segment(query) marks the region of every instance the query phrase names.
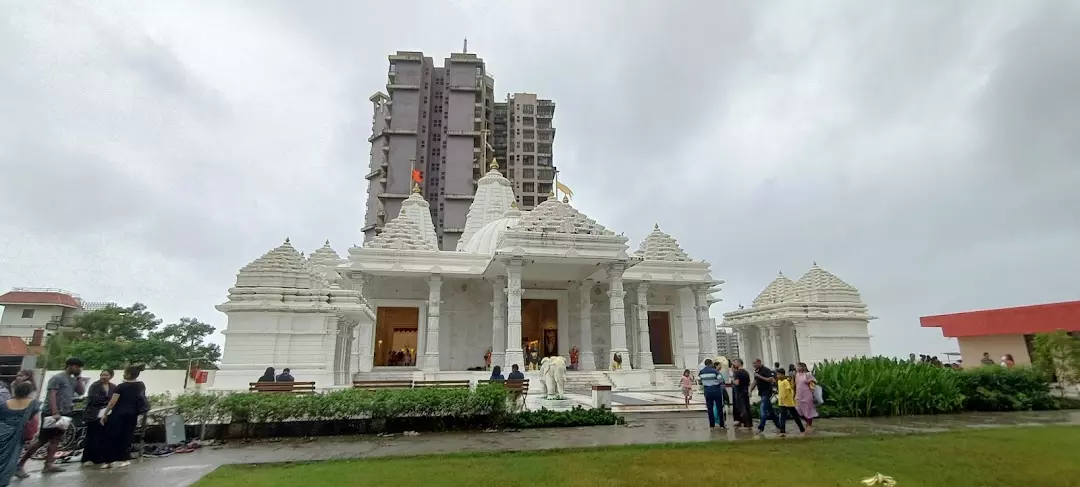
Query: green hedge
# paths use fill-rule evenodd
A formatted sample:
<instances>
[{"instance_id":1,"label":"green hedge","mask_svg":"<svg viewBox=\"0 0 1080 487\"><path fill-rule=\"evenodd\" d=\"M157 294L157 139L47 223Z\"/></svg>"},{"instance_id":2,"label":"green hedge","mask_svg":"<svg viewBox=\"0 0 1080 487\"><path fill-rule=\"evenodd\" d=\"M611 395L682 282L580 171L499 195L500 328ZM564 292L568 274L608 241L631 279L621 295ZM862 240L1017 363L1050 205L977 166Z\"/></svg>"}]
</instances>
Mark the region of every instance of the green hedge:
<instances>
[{"instance_id":1,"label":"green hedge","mask_svg":"<svg viewBox=\"0 0 1080 487\"><path fill-rule=\"evenodd\" d=\"M1050 395L1049 381L1041 374L1027 367L1005 368L994 366L959 371L934 365L881 357L825 361L814 369L814 375L823 387L826 403L819 408L823 415L857 417L952 413L964 411L1002 411L1056 409L1057 404Z\"/></svg>"},{"instance_id":2,"label":"green hedge","mask_svg":"<svg viewBox=\"0 0 1080 487\"><path fill-rule=\"evenodd\" d=\"M543 408L533 411L523 411L509 416L505 423L508 427L524 429L531 428L570 427L625 424L625 419L606 408L592 409L586 409L580 406L576 406L572 409L567 411L554 411Z\"/></svg>"},{"instance_id":3,"label":"green hedge","mask_svg":"<svg viewBox=\"0 0 1080 487\"><path fill-rule=\"evenodd\" d=\"M288 421L329 421L349 419L370 419L379 420L407 417L445 417L462 419L484 417L499 419L506 414L508 391L497 385L483 385L474 390L425 388L370 391L351 389L319 394L247 393L213 394L192 393L179 396L176 400L179 413L189 422L208 423L248 422L253 423L274 423Z\"/></svg>"},{"instance_id":4,"label":"green hedge","mask_svg":"<svg viewBox=\"0 0 1080 487\"><path fill-rule=\"evenodd\" d=\"M372 429L381 429L389 422L409 422L413 429L441 428L429 419L441 419L468 427L502 426L516 428L562 427L624 424L623 418L606 409L586 409L579 406L569 411L551 411L546 409L510 413L508 408L510 396L507 390L497 384L481 385L474 390L425 388L371 391L351 389L319 394L243 393L216 394L190 393L175 398L178 411L187 423L212 424L272 424L290 421L326 422L364 420L373 423Z\"/></svg>"},{"instance_id":5,"label":"green hedge","mask_svg":"<svg viewBox=\"0 0 1080 487\"><path fill-rule=\"evenodd\" d=\"M965 409L975 411L1019 411L1055 409L1057 404L1051 394L1050 384L1045 375L1029 367L1004 368L996 366L987 366L963 371L960 375L961 392L966 396Z\"/></svg>"}]
</instances>

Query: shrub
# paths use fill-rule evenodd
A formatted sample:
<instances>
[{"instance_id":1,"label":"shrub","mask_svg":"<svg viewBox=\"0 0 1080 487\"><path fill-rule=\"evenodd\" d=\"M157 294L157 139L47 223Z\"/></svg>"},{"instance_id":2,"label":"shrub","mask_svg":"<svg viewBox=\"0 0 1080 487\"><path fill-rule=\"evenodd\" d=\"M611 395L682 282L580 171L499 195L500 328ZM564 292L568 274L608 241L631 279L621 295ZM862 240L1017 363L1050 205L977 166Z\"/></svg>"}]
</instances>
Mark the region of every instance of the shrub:
<instances>
[{"instance_id":1,"label":"shrub","mask_svg":"<svg viewBox=\"0 0 1080 487\"><path fill-rule=\"evenodd\" d=\"M625 424L625 419L606 408L586 409L580 406L576 406L572 409L567 411L554 411L543 408L533 411L523 411L510 416L505 423L508 427L524 429L530 428L569 427Z\"/></svg>"},{"instance_id":2,"label":"shrub","mask_svg":"<svg viewBox=\"0 0 1080 487\"><path fill-rule=\"evenodd\" d=\"M960 411L965 403L959 375L956 371L923 363L917 363L882 357L825 361L815 368L814 375L824 389L827 408L830 414L853 417L887 416L950 413Z\"/></svg>"},{"instance_id":3,"label":"shrub","mask_svg":"<svg viewBox=\"0 0 1080 487\"><path fill-rule=\"evenodd\" d=\"M1026 367L1005 368L996 366L987 366L962 371L958 374L960 378L961 392L966 396L965 409L973 411L1021 411L1055 409L1056 405L1051 395L1049 382L1045 374L1032 368Z\"/></svg>"},{"instance_id":4,"label":"shrub","mask_svg":"<svg viewBox=\"0 0 1080 487\"><path fill-rule=\"evenodd\" d=\"M508 392L498 385L483 385L474 390L425 388L371 391L348 389L321 394L245 393L214 394L190 393L177 397L178 412L189 422L209 423L218 422L278 423L288 421L326 421L356 419L386 420L407 417L432 417L466 419L483 417L496 422L506 414Z\"/></svg>"}]
</instances>

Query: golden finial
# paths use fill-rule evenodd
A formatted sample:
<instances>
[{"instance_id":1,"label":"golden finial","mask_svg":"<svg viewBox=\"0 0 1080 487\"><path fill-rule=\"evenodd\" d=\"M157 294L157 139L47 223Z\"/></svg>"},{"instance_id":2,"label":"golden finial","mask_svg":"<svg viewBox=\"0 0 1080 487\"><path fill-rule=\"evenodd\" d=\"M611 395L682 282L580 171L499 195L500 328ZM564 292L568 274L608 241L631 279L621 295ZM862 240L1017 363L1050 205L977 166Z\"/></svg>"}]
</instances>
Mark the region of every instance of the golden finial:
<instances>
[{"instance_id":1,"label":"golden finial","mask_svg":"<svg viewBox=\"0 0 1080 487\"><path fill-rule=\"evenodd\" d=\"M547 195L548 199L555 197L555 193L554 188L552 188Z\"/></svg>"},{"instance_id":2,"label":"golden finial","mask_svg":"<svg viewBox=\"0 0 1080 487\"><path fill-rule=\"evenodd\" d=\"M499 165L496 158L494 157L493 157L490 164L489 165L489 169L494 170L499 170Z\"/></svg>"},{"instance_id":3,"label":"golden finial","mask_svg":"<svg viewBox=\"0 0 1080 487\"><path fill-rule=\"evenodd\" d=\"M565 195L564 194L562 201L564 203L569 203L569 200L570 202L569 196Z\"/></svg>"},{"instance_id":4,"label":"golden finial","mask_svg":"<svg viewBox=\"0 0 1080 487\"><path fill-rule=\"evenodd\" d=\"M511 205L510 205L512 209L519 209L519 207L516 200L514 201L512 201Z\"/></svg>"},{"instance_id":5,"label":"golden finial","mask_svg":"<svg viewBox=\"0 0 1080 487\"><path fill-rule=\"evenodd\" d=\"M412 193L416 194L420 194L421 192L421 190L418 184L416 183L415 182L412 191Z\"/></svg>"}]
</instances>

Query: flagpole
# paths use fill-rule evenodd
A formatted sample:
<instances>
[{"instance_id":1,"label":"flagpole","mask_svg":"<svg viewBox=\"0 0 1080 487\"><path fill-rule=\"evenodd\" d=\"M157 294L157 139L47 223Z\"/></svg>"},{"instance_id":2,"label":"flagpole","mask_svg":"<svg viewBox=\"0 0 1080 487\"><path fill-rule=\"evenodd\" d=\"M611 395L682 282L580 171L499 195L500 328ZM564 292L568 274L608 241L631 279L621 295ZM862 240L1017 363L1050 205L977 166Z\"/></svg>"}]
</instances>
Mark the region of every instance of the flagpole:
<instances>
[{"instance_id":1,"label":"flagpole","mask_svg":"<svg viewBox=\"0 0 1080 487\"><path fill-rule=\"evenodd\" d=\"M409 159L410 161L410 170L409 179L412 184L412 188L419 188L419 184L414 180L414 176L416 169L416 158L414 157Z\"/></svg>"},{"instance_id":2,"label":"flagpole","mask_svg":"<svg viewBox=\"0 0 1080 487\"><path fill-rule=\"evenodd\" d=\"M558 201L558 178L557 180L558 171L559 170L555 169L553 175L554 178L553 183L553 192L555 196L557 201Z\"/></svg>"}]
</instances>

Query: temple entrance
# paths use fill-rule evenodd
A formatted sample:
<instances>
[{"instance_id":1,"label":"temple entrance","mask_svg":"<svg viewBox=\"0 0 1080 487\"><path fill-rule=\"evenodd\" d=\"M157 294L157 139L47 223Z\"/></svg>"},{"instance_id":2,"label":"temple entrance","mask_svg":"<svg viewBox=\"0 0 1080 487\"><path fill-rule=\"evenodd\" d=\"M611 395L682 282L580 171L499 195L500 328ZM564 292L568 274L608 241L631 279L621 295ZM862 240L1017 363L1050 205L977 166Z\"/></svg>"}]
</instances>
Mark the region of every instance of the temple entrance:
<instances>
[{"instance_id":1,"label":"temple entrance","mask_svg":"<svg viewBox=\"0 0 1080 487\"><path fill-rule=\"evenodd\" d=\"M666 311L649 311L648 315L650 346L654 365L674 365L673 356L670 322L670 313Z\"/></svg>"},{"instance_id":2,"label":"temple entrance","mask_svg":"<svg viewBox=\"0 0 1080 487\"><path fill-rule=\"evenodd\" d=\"M411 367L416 365L418 340L419 309L414 307L378 307L375 331L374 366L392 366Z\"/></svg>"},{"instance_id":3,"label":"temple entrance","mask_svg":"<svg viewBox=\"0 0 1080 487\"><path fill-rule=\"evenodd\" d=\"M522 348L525 354L526 369L533 369L539 366L539 360L545 357L558 355L559 346L558 341L558 309L557 300L527 299L521 299L522 329Z\"/></svg>"}]
</instances>

